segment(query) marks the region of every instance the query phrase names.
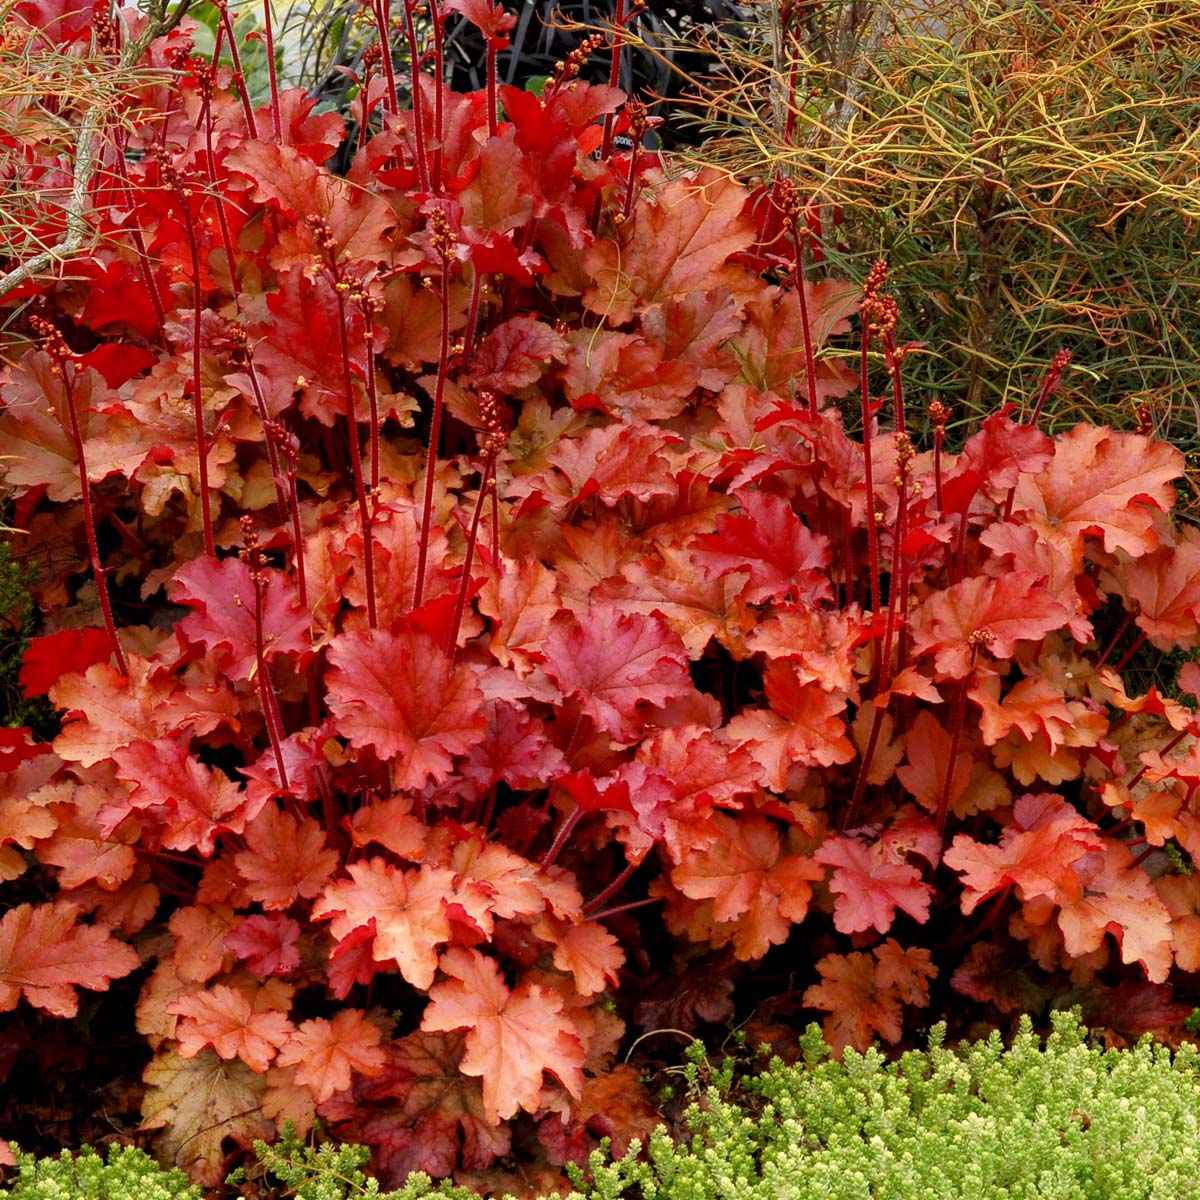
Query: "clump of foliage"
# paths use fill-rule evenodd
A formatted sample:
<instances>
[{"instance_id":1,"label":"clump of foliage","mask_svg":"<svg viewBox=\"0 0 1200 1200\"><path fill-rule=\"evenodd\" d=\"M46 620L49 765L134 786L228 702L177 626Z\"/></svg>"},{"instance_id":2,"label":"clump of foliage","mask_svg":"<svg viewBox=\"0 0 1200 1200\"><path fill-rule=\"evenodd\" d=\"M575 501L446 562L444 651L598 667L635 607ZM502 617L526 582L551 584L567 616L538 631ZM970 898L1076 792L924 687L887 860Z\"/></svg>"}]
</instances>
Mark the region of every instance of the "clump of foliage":
<instances>
[{"instance_id":1,"label":"clump of foliage","mask_svg":"<svg viewBox=\"0 0 1200 1200\"><path fill-rule=\"evenodd\" d=\"M889 258L893 290L926 346L909 370L909 383L978 417L999 402L1021 402L1049 357L1064 344L1075 352L1074 380L1055 404L1057 418L1129 425L1143 402L1170 439L1194 448L1200 336L1196 272L1198 201L1194 183L1200 159L1194 131L1200 121L1200 4L1193 0L1164 5L1148 0L1073 0L1048 6L953 0L872 4L764 4L756 7L761 27L748 38L721 43L727 70L716 80L695 79L701 123L710 135L699 155L745 173L793 181L809 201L812 224L825 223L827 257L861 280L881 252Z\"/></svg>"},{"instance_id":2,"label":"clump of foliage","mask_svg":"<svg viewBox=\"0 0 1200 1200\"><path fill-rule=\"evenodd\" d=\"M892 1200L929 1195L954 1200L1004 1196L1017 1200L1184 1200L1193 1194L1200 1161L1200 1054L1188 1043L1175 1054L1147 1038L1131 1049L1102 1048L1091 1041L1076 1014L1057 1012L1044 1045L1026 1016L1008 1049L998 1036L947 1050L944 1024L930 1031L927 1050L913 1050L890 1062L875 1049L832 1059L816 1025L800 1040L805 1061L788 1066L776 1057L762 1073L734 1082L727 1068L705 1086L696 1057L689 1066L690 1083L703 1099L687 1112L688 1138L676 1141L660 1129L651 1136L645 1156L636 1143L615 1163L602 1150L592 1153L589 1173L571 1167L575 1187L568 1200L607 1200L645 1196L668 1200L785 1200L820 1196L835 1200ZM377 1193L359 1169L364 1152L350 1147L312 1149L291 1138L274 1148L258 1146L260 1159L303 1200L343 1200ZM416 1200L427 1195L469 1200L473 1193L416 1179L381 1200Z\"/></svg>"},{"instance_id":3,"label":"clump of foliage","mask_svg":"<svg viewBox=\"0 0 1200 1200\"><path fill-rule=\"evenodd\" d=\"M23 691L48 696L64 723L52 742L16 735L0 770L0 1009L74 1019L84 990L141 975L132 1021L148 1044L142 1117L162 1156L215 1186L244 1147L291 1124L369 1145L385 1187L418 1170L476 1183L517 1148L552 1180L607 1135L618 1152L658 1124L654 1102L620 1049L633 1030L726 1022L758 970L775 960L794 981L778 1013L822 1026L835 1048L903 1043L939 989L995 1019L1082 991L1088 1017L1130 1032L1179 1024L1191 1010L1200 951L1196 713L1121 674L1136 648L1200 645L1200 538L1171 520L1183 455L1150 435L1082 424L1049 437L1038 425L1068 363L1056 354L1023 423L997 409L952 454L943 404L917 414L904 396L911 355L882 262L862 288L805 270L812 240L795 187L750 191L716 169L692 172L639 149L647 110L611 86L581 81L572 55L539 96L495 83L465 95L446 89L436 53L403 108L383 54L349 147L344 118L283 87L258 107L231 70L195 55L188 21L147 43L147 76L99 151L83 197L94 241L61 244L54 272L16 266L0 390L4 474L45 628L23 655ZM61 34L123 56L143 16L104 8ZM495 54L513 17L487 0L449 0L438 9L477 22ZM13 10L35 37L75 0L31 0ZM1200 668L1186 664L1178 688L1200 692ZM923 449L911 435L918 414L932 430ZM614 146L619 114L634 149Z\"/></svg>"},{"instance_id":4,"label":"clump of foliage","mask_svg":"<svg viewBox=\"0 0 1200 1200\"><path fill-rule=\"evenodd\" d=\"M144 1152L134 1147L111 1145L104 1161L91 1147L84 1147L76 1156L65 1150L57 1157L39 1159L28 1153L16 1153L16 1177L8 1187L0 1187L0 1195L15 1200L200 1200L201 1188L190 1185L186 1175L178 1169L164 1170Z\"/></svg>"}]
</instances>

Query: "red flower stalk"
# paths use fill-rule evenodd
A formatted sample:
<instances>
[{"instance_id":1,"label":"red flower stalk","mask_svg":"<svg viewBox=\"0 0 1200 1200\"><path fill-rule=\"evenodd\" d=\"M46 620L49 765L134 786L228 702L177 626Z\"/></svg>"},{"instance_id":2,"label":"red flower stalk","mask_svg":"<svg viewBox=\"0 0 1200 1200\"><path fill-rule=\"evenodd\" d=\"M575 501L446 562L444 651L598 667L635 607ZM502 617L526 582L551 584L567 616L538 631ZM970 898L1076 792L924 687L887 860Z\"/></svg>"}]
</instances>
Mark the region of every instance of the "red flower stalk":
<instances>
[{"instance_id":1,"label":"red flower stalk","mask_svg":"<svg viewBox=\"0 0 1200 1200\"><path fill-rule=\"evenodd\" d=\"M430 216L431 244L441 263L440 295L441 319L439 357L426 463L425 484L422 512L422 528L419 548L414 606L419 608L423 601L428 545L432 516L434 481L449 355L449 269L450 253L455 241L447 216L441 208L436 208Z\"/></svg>"},{"instance_id":2,"label":"red flower stalk","mask_svg":"<svg viewBox=\"0 0 1200 1200\"><path fill-rule=\"evenodd\" d=\"M214 61L220 54L220 36L223 31L229 43L231 60L233 67L233 81L241 100L250 138L256 141L259 136L251 102L246 85L233 25L227 6L227 0L213 0L220 15L221 25L217 35L218 43L214 52Z\"/></svg>"},{"instance_id":3,"label":"red flower stalk","mask_svg":"<svg viewBox=\"0 0 1200 1200\"><path fill-rule=\"evenodd\" d=\"M608 83L610 87L615 88L619 85L620 66L623 44L622 33L627 22L635 19L638 12L637 4L627 15L626 11L625 0L616 0L611 50L611 57ZM610 113L605 116L600 157L605 160L611 155L616 114Z\"/></svg>"},{"instance_id":4,"label":"red flower stalk","mask_svg":"<svg viewBox=\"0 0 1200 1200\"><path fill-rule=\"evenodd\" d=\"M414 154L420 191L426 194L430 191L429 163L426 154L424 119L424 99L420 85L420 73L421 56L415 26L414 15L417 5L414 0L403 0L406 38L409 44L411 80L412 125L414 141ZM386 33L380 35L386 37Z\"/></svg>"},{"instance_id":5,"label":"red flower stalk","mask_svg":"<svg viewBox=\"0 0 1200 1200\"><path fill-rule=\"evenodd\" d=\"M73 393L76 369L75 358L57 327L38 316L32 316L29 322L34 331L45 340L45 350L54 362L53 373L63 384L67 425L63 430L73 443L79 473L84 527L88 545L89 557L104 622L119 672L128 678L128 664L117 633L106 580L107 570L102 566L97 541L83 437Z\"/></svg>"},{"instance_id":6,"label":"red flower stalk","mask_svg":"<svg viewBox=\"0 0 1200 1200\"><path fill-rule=\"evenodd\" d=\"M255 674L268 735L275 756L280 786L285 790L289 786L282 748L284 738L281 716L273 686L270 680L265 654L263 623L263 599L267 577L263 568L259 541L250 516L246 515L239 518L245 547L245 556L251 572L250 578L254 588L255 658Z\"/></svg>"},{"instance_id":7,"label":"red flower stalk","mask_svg":"<svg viewBox=\"0 0 1200 1200\"><path fill-rule=\"evenodd\" d=\"M391 52L387 0L373 0L372 9L379 40L370 50L377 50L387 84L387 89L384 99L385 112L395 115L399 112L397 88Z\"/></svg>"},{"instance_id":8,"label":"red flower stalk","mask_svg":"<svg viewBox=\"0 0 1200 1200\"><path fill-rule=\"evenodd\" d=\"M484 503L489 493L494 496L496 488L495 473L496 456L508 440L500 427L494 394L483 390L480 394L480 408L485 431L479 439L484 455L484 463L478 495L470 527L462 571L462 577L445 649L447 657L454 657L470 585L470 575Z\"/></svg>"},{"instance_id":9,"label":"red flower stalk","mask_svg":"<svg viewBox=\"0 0 1200 1200\"><path fill-rule=\"evenodd\" d=\"M200 329L203 310L203 292L199 251L190 208L188 202L193 193L193 184L177 170L171 162L164 159L159 163L164 185L173 191L182 213L181 224L186 238L192 265L193 289L193 322L191 336L192 377L191 382L192 401L198 462L198 487L200 498L205 553L211 557L216 557L208 477L208 456L209 446L204 417L201 381L201 354Z\"/></svg>"},{"instance_id":10,"label":"red flower stalk","mask_svg":"<svg viewBox=\"0 0 1200 1200\"><path fill-rule=\"evenodd\" d=\"M876 260L864 284L864 293L861 308L862 336L860 352L860 378L866 500L866 515L872 610L878 612L881 606L877 531L871 445L873 414L870 399L868 372L868 352L872 341L879 336L886 336L889 328L894 328L894 307L887 304L887 298L882 295L882 288L886 280L887 266L885 260Z\"/></svg>"},{"instance_id":11,"label":"red flower stalk","mask_svg":"<svg viewBox=\"0 0 1200 1200\"><path fill-rule=\"evenodd\" d=\"M971 652L969 668L958 688L951 717L951 740L934 822L939 835L943 835L949 806L969 687L974 674L980 648L993 640L993 636L988 630L976 630L967 637Z\"/></svg>"},{"instance_id":12,"label":"red flower stalk","mask_svg":"<svg viewBox=\"0 0 1200 1200\"><path fill-rule=\"evenodd\" d=\"M270 0L263 0L264 32L268 66L273 128L275 140L282 144L283 138L279 100L279 95L274 45L272 8Z\"/></svg>"}]
</instances>

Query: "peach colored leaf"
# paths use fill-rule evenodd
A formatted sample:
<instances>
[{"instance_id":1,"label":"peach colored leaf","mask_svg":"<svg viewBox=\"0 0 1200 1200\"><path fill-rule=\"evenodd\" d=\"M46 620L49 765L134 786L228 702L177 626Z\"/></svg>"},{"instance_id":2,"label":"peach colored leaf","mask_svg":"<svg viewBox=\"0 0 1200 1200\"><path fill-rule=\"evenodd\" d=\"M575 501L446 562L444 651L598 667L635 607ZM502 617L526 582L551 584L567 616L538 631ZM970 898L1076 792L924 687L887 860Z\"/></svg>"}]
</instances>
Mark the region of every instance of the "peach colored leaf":
<instances>
[{"instance_id":1,"label":"peach colored leaf","mask_svg":"<svg viewBox=\"0 0 1200 1200\"><path fill-rule=\"evenodd\" d=\"M324 832L315 820L307 818L300 822L271 800L247 827L245 837L246 849L233 856L237 869L246 884L246 895L268 910L285 910L299 898L311 899L319 893L337 867L339 860L337 853L326 845Z\"/></svg>"},{"instance_id":2,"label":"peach colored leaf","mask_svg":"<svg viewBox=\"0 0 1200 1200\"><path fill-rule=\"evenodd\" d=\"M327 886L312 908L312 919L332 918L330 931L339 942L361 927L374 925L375 939L372 955L376 961L396 960L406 981L423 991L430 987L437 967L437 947L451 939L451 930L446 911L456 876L453 869L425 866L406 872L374 857L367 862L351 863L347 869L351 878L338 880Z\"/></svg>"},{"instance_id":3,"label":"peach colored leaf","mask_svg":"<svg viewBox=\"0 0 1200 1200\"><path fill-rule=\"evenodd\" d=\"M1098 949L1106 933L1111 933L1120 947L1123 963L1140 962L1151 982L1164 983L1172 965L1172 933L1171 916L1144 870L1135 867L1132 852L1123 842L1107 838L1101 852L1090 853L1073 865L1079 884L1057 895L1061 908L1058 918L1066 952L1077 959Z\"/></svg>"},{"instance_id":4,"label":"peach colored leaf","mask_svg":"<svg viewBox=\"0 0 1200 1200\"><path fill-rule=\"evenodd\" d=\"M743 212L747 193L728 174L706 167L693 178L678 178L642 194L621 244L605 237L596 241L585 256L585 267L596 283L585 294L585 307L617 325L630 319L639 300L642 307L722 287L741 297L749 294L760 286L746 268L729 262L730 257L749 248L754 238L754 222Z\"/></svg>"},{"instance_id":5,"label":"peach colored leaf","mask_svg":"<svg viewBox=\"0 0 1200 1200\"><path fill-rule=\"evenodd\" d=\"M763 782L771 791L786 791L788 770L796 764L806 767L835 765L851 761L856 755L842 715L848 702L845 693L828 692L818 683L801 682L796 664L789 659L768 660L765 671L765 689L771 707L753 709L730 719L724 732L733 743L743 745L763 770Z\"/></svg>"},{"instance_id":6,"label":"peach colored leaf","mask_svg":"<svg viewBox=\"0 0 1200 1200\"><path fill-rule=\"evenodd\" d=\"M257 1073L265 1072L272 1059L295 1031L287 1014L270 1009L271 995L260 991L252 998L246 991L219 983L206 991L182 997L167 1006L168 1012L181 1018L175 1030L182 1058L191 1058L210 1045L222 1059L239 1059Z\"/></svg>"},{"instance_id":7,"label":"peach colored leaf","mask_svg":"<svg viewBox=\"0 0 1200 1200\"><path fill-rule=\"evenodd\" d=\"M800 855L784 855L778 830L764 816L734 817L717 812L712 819L719 837L708 847L693 849L671 873L671 882L686 896L694 900L711 900L714 920L732 927L726 931L735 945L735 953L741 962L763 956L771 945L781 944L788 936L792 925L805 917L812 894L811 882L824 878L824 872L812 860Z\"/></svg>"},{"instance_id":8,"label":"peach colored leaf","mask_svg":"<svg viewBox=\"0 0 1200 1200\"><path fill-rule=\"evenodd\" d=\"M70 903L58 901L35 906L25 902L10 909L0 920L0 1012L14 1009L23 993L29 1003L58 1017L74 1017L78 1010L77 987L106 991L112 979L124 977L137 969L141 962L133 948L114 939L107 928L77 923L78 909Z\"/></svg>"},{"instance_id":9,"label":"peach colored leaf","mask_svg":"<svg viewBox=\"0 0 1200 1200\"><path fill-rule=\"evenodd\" d=\"M987 653L996 658L1011 659L1019 641L1037 641L1070 623L1074 612L1043 587L1036 576L1015 572L998 579L974 575L932 594L915 608L912 621L914 656L933 652L936 670L952 678L964 678L970 670L978 644L982 641Z\"/></svg>"},{"instance_id":10,"label":"peach colored leaf","mask_svg":"<svg viewBox=\"0 0 1200 1200\"><path fill-rule=\"evenodd\" d=\"M460 1068L465 1074L482 1078L484 1111L492 1124L511 1117L520 1109L535 1113L540 1106L544 1072L549 1072L577 1099L581 1092L584 1051L573 1023L563 1014L563 1001L557 994L530 983L510 992L493 960L476 951L454 947L443 956L440 966L449 979L429 989L430 1002L420 1024L425 1032L448 1032L467 1028L466 1049Z\"/></svg>"},{"instance_id":11,"label":"peach colored leaf","mask_svg":"<svg viewBox=\"0 0 1200 1200\"><path fill-rule=\"evenodd\" d=\"M372 746L381 759L393 762L393 786L399 790L424 786L428 781L441 782L449 775L454 755L466 753L486 728L483 697L470 666L454 664L428 634L406 629L399 632L379 630L346 633L335 637L328 652L332 669L327 674L328 703L340 730L355 746Z\"/></svg>"},{"instance_id":12,"label":"peach colored leaf","mask_svg":"<svg viewBox=\"0 0 1200 1200\"><path fill-rule=\"evenodd\" d=\"M295 1082L308 1086L316 1103L321 1104L336 1092L350 1088L353 1073L369 1077L377 1076L383 1071L385 1060L380 1029L368 1019L360 1009L342 1009L330 1020L319 1018L301 1022L280 1054L278 1061L281 1066L293 1066Z\"/></svg>"},{"instance_id":13,"label":"peach colored leaf","mask_svg":"<svg viewBox=\"0 0 1200 1200\"><path fill-rule=\"evenodd\" d=\"M1079 422L1057 438L1055 458L1040 472L1020 476L1014 496L1013 515L1029 514L1038 525L1048 526L1077 541L1088 535L1100 536L1107 552L1124 551L1136 558L1151 551L1160 543L1154 527L1157 516L1171 507L1176 497L1169 481L1184 475L1184 457L1178 449L1145 436Z\"/></svg>"},{"instance_id":14,"label":"peach colored leaf","mask_svg":"<svg viewBox=\"0 0 1200 1200\"><path fill-rule=\"evenodd\" d=\"M902 1000L893 988L881 985L877 977L878 961L866 952L853 952L845 955L834 953L823 956L816 964L822 982L805 989L803 1003L808 1007L823 1010L832 1014L823 1021L823 1030L827 1043L838 1052L847 1046L864 1053L878 1036L894 1045L902 1036Z\"/></svg>"},{"instance_id":15,"label":"peach colored leaf","mask_svg":"<svg viewBox=\"0 0 1200 1200\"><path fill-rule=\"evenodd\" d=\"M553 960L555 967L574 976L576 987L581 996L590 996L602 991L611 983L617 983L619 969L624 962L625 956L616 939L608 930L597 922L586 922L569 926L559 938L554 951Z\"/></svg>"},{"instance_id":16,"label":"peach colored leaf","mask_svg":"<svg viewBox=\"0 0 1200 1200\"><path fill-rule=\"evenodd\" d=\"M192 983L204 983L232 965L232 957L227 953L226 940L237 919L230 904L198 905L179 907L171 916L167 926L175 939L173 960L175 972L181 980Z\"/></svg>"}]
</instances>

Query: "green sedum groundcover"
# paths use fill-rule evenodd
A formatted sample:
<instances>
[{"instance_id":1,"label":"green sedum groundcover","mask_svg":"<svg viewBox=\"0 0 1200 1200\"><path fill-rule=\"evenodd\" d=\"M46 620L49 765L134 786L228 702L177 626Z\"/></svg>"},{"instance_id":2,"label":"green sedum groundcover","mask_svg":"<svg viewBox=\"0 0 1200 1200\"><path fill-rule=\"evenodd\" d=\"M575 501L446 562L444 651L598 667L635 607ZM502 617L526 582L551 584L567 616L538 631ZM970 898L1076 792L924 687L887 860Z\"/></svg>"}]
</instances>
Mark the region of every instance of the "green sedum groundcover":
<instances>
[{"instance_id":1,"label":"green sedum groundcover","mask_svg":"<svg viewBox=\"0 0 1200 1200\"><path fill-rule=\"evenodd\" d=\"M803 1062L791 1067L775 1059L761 1075L734 1085L732 1064L717 1074L688 1114L690 1140L677 1145L660 1130L642 1156L636 1142L626 1158L614 1163L595 1153L587 1172L571 1170L577 1185L569 1200L1080 1200L1193 1200L1200 1192L1200 1052L1188 1045L1175 1052L1146 1040L1131 1050L1104 1050L1092 1045L1076 1014L1055 1014L1052 1033L1043 1045L1026 1017L1012 1046L1006 1050L998 1037L949 1050L943 1046L944 1026L933 1028L927 1050L909 1052L891 1063L875 1050L833 1061L814 1024L802 1040ZM179 1172L161 1173L137 1150L112 1151L107 1167L86 1149L76 1160L22 1157L15 1186L0 1194L22 1200L125 1199L194 1200ZM366 1150L328 1145L315 1149L287 1139L274 1147L258 1146L261 1160L298 1200L351 1200L382 1195L361 1170ZM474 1200L474 1192L416 1175L385 1200L419 1200L428 1197ZM691 1083L698 1085L699 1066L688 1067Z\"/></svg>"}]
</instances>

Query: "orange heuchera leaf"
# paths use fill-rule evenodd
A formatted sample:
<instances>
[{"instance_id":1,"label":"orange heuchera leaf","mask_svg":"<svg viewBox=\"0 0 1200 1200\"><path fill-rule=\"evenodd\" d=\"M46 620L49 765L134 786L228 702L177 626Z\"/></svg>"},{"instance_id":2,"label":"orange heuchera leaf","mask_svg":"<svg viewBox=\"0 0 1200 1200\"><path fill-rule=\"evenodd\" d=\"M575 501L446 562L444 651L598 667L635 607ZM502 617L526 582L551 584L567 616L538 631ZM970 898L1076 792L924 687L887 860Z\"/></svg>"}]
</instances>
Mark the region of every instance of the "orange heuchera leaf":
<instances>
[{"instance_id":1,"label":"orange heuchera leaf","mask_svg":"<svg viewBox=\"0 0 1200 1200\"><path fill-rule=\"evenodd\" d=\"M71 904L60 901L43 905L20 904L0 918L0 1012L14 1009L23 993L29 1003L59 1017L74 1017L78 1010L77 986L99 991L106 990L112 979L124 977L137 969L141 962L133 948L114 939L107 928L77 924L78 909Z\"/></svg>"},{"instance_id":2,"label":"orange heuchera leaf","mask_svg":"<svg viewBox=\"0 0 1200 1200\"><path fill-rule=\"evenodd\" d=\"M1200 638L1200 530L1189 526L1179 536L1175 546L1163 546L1135 561L1119 563L1112 573L1126 598L1136 607L1135 622L1160 649L1193 648Z\"/></svg>"},{"instance_id":3,"label":"orange heuchera leaf","mask_svg":"<svg viewBox=\"0 0 1200 1200\"><path fill-rule=\"evenodd\" d=\"M863 952L825 955L816 965L823 982L810 986L804 993L803 1002L807 1006L828 1011L832 1014L823 1021L823 1031L828 1044L839 1053L846 1045L864 1053L877 1036L894 1045L902 1036L902 1003L925 1005L928 999L928 979L936 976L936 968L931 965L929 951L922 949L903 950L891 938L884 946L876 947L873 955Z\"/></svg>"},{"instance_id":4,"label":"orange heuchera leaf","mask_svg":"<svg viewBox=\"0 0 1200 1200\"><path fill-rule=\"evenodd\" d=\"M373 925L376 934L372 954L376 961L395 960L406 981L423 991L430 987L437 967L437 947L451 939L451 929L446 910L457 874L448 868L426 866L405 872L377 857L365 862L351 863L347 869L351 877L328 885L311 910L313 919L332 918L331 931L339 942L359 928Z\"/></svg>"},{"instance_id":5,"label":"orange heuchera leaf","mask_svg":"<svg viewBox=\"0 0 1200 1200\"><path fill-rule=\"evenodd\" d=\"M313 898L319 893L338 866L339 858L335 851L326 846L324 832L315 820L307 818L300 822L272 800L247 826L245 837L247 849L234 855L234 863L246 884L245 893L249 899L259 903L267 910L285 910L299 898Z\"/></svg>"},{"instance_id":6,"label":"orange heuchera leaf","mask_svg":"<svg viewBox=\"0 0 1200 1200\"><path fill-rule=\"evenodd\" d=\"M340 730L355 746L372 746L382 760L392 760L394 786L399 790L424 786L428 781L441 782L449 775L454 755L468 752L487 726L482 694L469 666L452 664L432 638L418 631L350 632L334 638L329 650L328 703Z\"/></svg>"},{"instance_id":7,"label":"orange heuchera leaf","mask_svg":"<svg viewBox=\"0 0 1200 1200\"><path fill-rule=\"evenodd\" d=\"M1172 965L1172 928L1170 914L1144 871L1135 867L1131 850L1122 842L1107 838L1101 850L1087 855L1072 867L1077 882L1056 897L1061 907L1058 920L1067 953L1076 959L1099 949L1106 932L1112 934L1120 946L1123 963L1140 962L1151 982L1164 983Z\"/></svg>"},{"instance_id":8,"label":"orange heuchera leaf","mask_svg":"<svg viewBox=\"0 0 1200 1200\"><path fill-rule=\"evenodd\" d=\"M138 655L131 653L128 657L129 677L124 677L106 663L93 664L84 675L66 675L53 684L48 695L56 707L68 709L61 734L54 740L54 751L65 760L91 766L112 756L113 749L140 740L152 740L186 729L199 737L212 731L224 722L237 727L237 700L227 686L191 686L183 689L169 673Z\"/></svg>"},{"instance_id":9,"label":"orange heuchera leaf","mask_svg":"<svg viewBox=\"0 0 1200 1200\"><path fill-rule=\"evenodd\" d=\"M335 1093L349 1088L353 1073L370 1077L379 1075L384 1068L385 1056L380 1044L382 1039L381 1031L358 1009L343 1009L330 1020L320 1018L302 1022L292 1035L277 1059L281 1066L294 1066L294 1081L309 1088L316 1103L322 1103Z\"/></svg>"},{"instance_id":10,"label":"orange heuchera leaf","mask_svg":"<svg viewBox=\"0 0 1200 1200\"><path fill-rule=\"evenodd\" d=\"M1154 881L1154 885L1171 918L1171 936L1176 965L1183 971L1194 972L1200 968L1200 876L1194 873L1189 876L1176 875L1160 877Z\"/></svg>"},{"instance_id":11,"label":"orange heuchera leaf","mask_svg":"<svg viewBox=\"0 0 1200 1200\"><path fill-rule=\"evenodd\" d=\"M1089 852L1102 850L1105 842L1096 826L1077 812L1060 796L1048 793L1022 795L1014 805L1012 825L1004 831L998 846L981 844L965 834L958 834L944 856L945 863L963 876L962 912L969 914L983 900L1009 886L1017 887L1021 900L1056 895L1059 889L1079 886L1072 867Z\"/></svg>"},{"instance_id":12,"label":"orange heuchera leaf","mask_svg":"<svg viewBox=\"0 0 1200 1200\"><path fill-rule=\"evenodd\" d=\"M754 222L743 213L747 193L725 173L706 167L695 178L673 180L639 200L623 246L611 239L597 240L585 257L585 267L597 283L585 294L585 306L615 325L629 321L639 300L643 306L721 287L746 296L761 287L746 268L727 263L731 256L749 248L754 240Z\"/></svg>"},{"instance_id":13,"label":"orange heuchera leaf","mask_svg":"<svg viewBox=\"0 0 1200 1200\"><path fill-rule=\"evenodd\" d=\"M744 745L750 755L763 769L763 785L776 792L786 792L788 771L794 765L808 767L833 765L852 761L855 747L846 736L847 728L842 716L847 702L846 694L826 691L820 684L801 682L797 666L793 660L773 659L766 664L765 689L771 707L754 709L736 716L728 722L725 732L731 741Z\"/></svg>"},{"instance_id":14,"label":"orange heuchera leaf","mask_svg":"<svg viewBox=\"0 0 1200 1200\"><path fill-rule=\"evenodd\" d=\"M643 704L660 706L689 695L693 691L684 646L661 617L623 613L610 605L593 606L570 622L555 626L545 640L546 672L556 680L565 696L579 697L583 711L618 742L631 743L638 740L644 724L644 713L638 709Z\"/></svg>"},{"instance_id":15,"label":"orange heuchera leaf","mask_svg":"<svg viewBox=\"0 0 1200 1200\"><path fill-rule=\"evenodd\" d=\"M568 927L558 940L553 957L554 966L573 975L578 992L584 997L603 991L610 983L616 984L619 969L626 958L616 939L607 929L595 922L585 922Z\"/></svg>"},{"instance_id":16,"label":"orange heuchera leaf","mask_svg":"<svg viewBox=\"0 0 1200 1200\"><path fill-rule=\"evenodd\" d=\"M550 628L551 620L560 608L555 573L535 559L501 559L501 570L490 572L478 599L479 612L492 619L493 626L488 649L502 666L511 667L523 678L533 667L532 658L540 652Z\"/></svg>"},{"instance_id":17,"label":"orange heuchera leaf","mask_svg":"<svg viewBox=\"0 0 1200 1200\"><path fill-rule=\"evenodd\" d=\"M921 923L927 920L933 887L922 881L918 868L890 852L882 841L867 845L852 838L838 836L827 839L813 855L814 861L834 868L829 887L837 896L834 907L834 924L842 933L857 933L872 928L884 933L892 926L897 906Z\"/></svg>"},{"instance_id":18,"label":"orange heuchera leaf","mask_svg":"<svg viewBox=\"0 0 1200 1200\"><path fill-rule=\"evenodd\" d=\"M577 1099L582 1085L583 1047L571 1021L563 1013L562 998L536 985L525 985L511 991L501 977L497 963L476 951L454 947L443 956L440 969L451 978L429 989L430 1001L420 1025L425 1032L448 1032L467 1028L466 1052L459 1067L465 1074L482 1078L484 1107L488 1120L495 1123L512 1117L519 1108L532 1113L539 1109L544 1071L553 1075Z\"/></svg>"},{"instance_id":19,"label":"orange heuchera leaf","mask_svg":"<svg viewBox=\"0 0 1200 1200\"><path fill-rule=\"evenodd\" d=\"M1122 550L1136 558L1153 550L1160 542L1154 526L1158 513L1168 510L1176 497L1170 481L1184 474L1184 455L1164 442L1081 422L1056 439L1056 455L1050 464L1037 474L1022 474L1014 495L1014 514L1030 513L1036 525L1046 525L1078 541L1090 533L1101 537L1108 553Z\"/></svg>"},{"instance_id":20,"label":"orange heuchera leaf","mask_svg":"<svg viewBox=\"0 0 1200 1200\"><path fill-rule=\"evenodd\" d=\"M270 1062L295 1031L287 1015L270 1007L275 995L260 989L253 997L244 990L219 983L206 991L182 997L167 1006L167 1011L181 1018L176 1029L179 1051L183 1058L191 1058L210 1045L222 1059L239 1059L257 1073L265 1072Z\"/></svg>"},{"instance_id":21,"label":"orange heuchera leaf","mask_svg":"<svg viewBox=\"0 0 1200 1200\"><path fill-rule=\"evenodd\" d=\"M671 882L690 900L712 900L712 915L716 921L737 926L730 931L738 960L745 961L763 956L771 946L784 943L793 924L805 918L812 893L811 882L824 878L821 868L803 855L784 855L778 830L764 817L751 816L736 819L719 812L712 817L719 837L710 847L692 850L670 874Z\"/></svg>"},{"instance_id":22,"label":"orange heuchera leaf","mask_svg":"<svg viewBox=\"0 0 1200 1200\"><path fill-rule=\"evenodd\" d=\"M934 652L936 670L951 678L964 678L970 671L978 638L985 638L987 652L995 658L1012 658L1018 641L1037 641L1068 624L1075 614L1042 586L1036 576L1015 572L998 579L973 575L943 590L934 592L916 608L913 617L913 654L918 655Z\"/></svg>"},{"instance_id":23,"label":"orange heuchera leaf","mask_svg":"<svg viewBox=\"0 0 1200 1200\"><path fill-rule=\"evenodd\" d=\"M237 919L232 906L228 904L218 904L214 906L200 905L181 907L173 913L167 926L176 940L172 962L176 974L181 980L193 983L204 983L232 965L231 946L227 951L226 940Z\"/></svg>"}]
</instances>

